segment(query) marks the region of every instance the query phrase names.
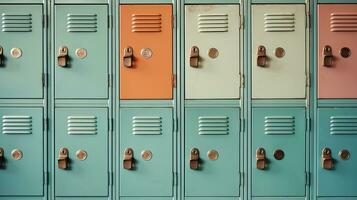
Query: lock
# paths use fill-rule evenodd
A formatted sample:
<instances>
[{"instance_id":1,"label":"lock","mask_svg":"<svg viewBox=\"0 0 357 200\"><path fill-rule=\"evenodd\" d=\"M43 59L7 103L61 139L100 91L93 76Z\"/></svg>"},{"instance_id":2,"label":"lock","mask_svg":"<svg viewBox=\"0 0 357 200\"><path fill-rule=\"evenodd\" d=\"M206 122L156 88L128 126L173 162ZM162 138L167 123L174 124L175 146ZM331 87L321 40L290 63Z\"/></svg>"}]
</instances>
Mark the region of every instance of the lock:
<instances>
[{"instance_id":1,"label":"lock","mask_svg":"<svg viewBox=\"0 0 357 200\"><path fill-rule=\"evenodd\" d=\"M214 150L210 150L207 152L207 156L209 160L213 161L218 159L219 155L218 151Z\"/></svg>"},{"instance_id":2,"label":"lock","mask_svg":"<svg viewBox=\"0 0 357 200\"><path fill-rule=\"evenodd\" d=\"M277 160L282 160L284 158L285 154L283 150L279 149L277 149L274 153L274 158Z\"/></svg>"},{"instance_id":3,"label":"lock","mask_svg":"<svg viewBox=\"0 0 357 200\"><path fill-rule=\"evenodd\" d=\"M190 152L190 169L197 170L199 169L200 165L199 160L200 162L199 154L199 150L196 148L192 148Z\"/></svg>"},{"instance_id":4,"label":"lock","mask_svg":"<svg viewBox=\"0 0 357 200\"><path fill-rule=\"evenodd\" d=\"M214 48L210 48L208 52L209 57L213 59L217 58L219 54L219 53L218 49Z\"/></svg>"},{"instance_id":5,"label":"lock","mask_svg":"<svg viewBox=\"0 0 357 200\"><path fill-rule=\"evenodd\" d=\"M67 67L68 62L69 58L68 53L68 48L64 46L63 46L59 48L58 56L57 58L58 66L65 67Z\"/></svg>"},{"instance_id":6,"label":"lock","mask_svg":"<svg viewBox=\"0 0 357 200\"><path fill-rule=\"evenodd\" d=\"M264 170L266 166L266 154L265 149L261 147L256 150L256 168L262 170Z\"/></svg>"},{"instance_id":7,"label":"lock","mask_svg":"<svg viewBox=\"0 0 357 200\"><path fill-rule=\"evenodd\" d=\"M60 148L58 162L58 168L60 169L67 170L69 167L69 150L66 148Z\"/></svg>"},{"instance_id":8,"label":"lock","mask_svg":"<svg viewBox=\"0 0 357 200\"><path fill-rule=\"evenodd\" d=\"M285 52L284 48L280 47L279 47L275 49L275 56L279 58L281 58L285 56Z\"/></svg>"},{"instance_id":9,"label":"lock","mask_svg":"<svg viewBox=\"0 0 357 200\"><path fill-rule=\"evenodd\" d=\"M200 61L199 54L199 48L197 46L193 46L191 49L190 56L190 61L189 59L190 65L190 66L194 68L198 68L199 66L199 59Z\"/></svg>"},{"instance_id":10,"label":"lock","mask_svg":"<svg viewBox=\"0 0 357 200\"><path fill-rule=\"evenodd\" d=\"M23 155L22 151L18 149L14 149L11 153L12 158L15 160L21 160L23 156Z\"/></svg>"},{"instance_id":11,"label":"lock","mask_svg":"<svg viewBox=\"0 0 357 200\"><path fill-rule=\"evenodd\" d=\"M141 155L143 160L148 161L152 159L152 152L149 150L145 150L141 152Z\"/></svg>"},{"instance_id":12,"label":"lock","mask_svg":"<svg viewBox=\"0 0 357 200\"><path fill-rule=\"evenodd\" d=\"M265 46L260 45L258 48L257 55L257 66L264 67L266 66L267 61L266 50Z\"/></svg>"},{"instance_id":13,"label":"lock","mask_svg":"<svg viewBox=\"0 0 357 200\"><path fill-rule=\"evenodd\" d=\"M4 56L3 52L4 50L2 46L0 46L0 66L3 66L4 64Z\"/></svg>"},{"instance_id":14,"label":"lock","mask_svg":"<svg viewBox=\"0 0 357 200\"><path fill-rule=\"evenodd\" d=\"M322 151L322 156L321 160L322 168L327 170L331 170L333 168L333 164L332 153L330 148L324 148Z\"/></svg>"},{"instance_id":15,"label":"lock","mask_svg":"<svg viewBox=\"0 0 357 200\"><path fill-rule=\"evenodd\" d=\"M76 156L78 160L82 161L86 160L88 155L86 151L84 150L79 150L76 152Z\"/></svg>"},{"instance_id":16,"label":"lock","mask_svg":"<svg viewBox=\"0 0 357 200\"><path fill-rule=\"evenodd\" d=\"M4 167L5 161L4 153L4 149L0 147L0 169Z\"/></svg>"},{"instance_id":17,"label":"lock","mask_svg":"<svg viewBox=\"0 0 357 200\"><path fill-rule=\"evenodd\" d=\"M134 160L133 149L131 148L126 148L124 152L123 164L123 168L128 170L132 170L134 167Z\"/></svg>"},{"instance_id":18,"label":"lock","mask_svg":"<svg viewBox=\"0 0 357 200\"><path fill-rule=\"evenodd\" d=\"M132 68L133 66L133 48L129 46L125 48L124 47L123 63L124 66L128 68Z\"/></svg>"},{"instance_id":19,"label":"lock","mask_svg":"<svg viewBox=\"0 0 357 200\"><path fill-rule=\"evenodd\" d=\"M340 159L345 161L348 160L350 157L350 152L348 150L344 149L339 152L339 157L342 158Z\"/></svg>"},{"instance_id":20,"label":"lock","mask_svg":"<svg viewBox=\"0 0 357 200\"><path fill-rule=\"evenodd\" d=\"M347 47L343 47L342 49L341 47L340 54L343 58L347 58L350 57L351 53L351 50Z\"/></svg>"},{"instance_id":21,"label":"lock","mask_svg":"<svg viewBox=\"0 0 357 200\"><path fill-rule=\"evenodd\" d=\"M333 64L333 60L332 47L328 45L326 45L323 50L323 65L326 67L331 67Z\"/></svg>"}]
</instances>

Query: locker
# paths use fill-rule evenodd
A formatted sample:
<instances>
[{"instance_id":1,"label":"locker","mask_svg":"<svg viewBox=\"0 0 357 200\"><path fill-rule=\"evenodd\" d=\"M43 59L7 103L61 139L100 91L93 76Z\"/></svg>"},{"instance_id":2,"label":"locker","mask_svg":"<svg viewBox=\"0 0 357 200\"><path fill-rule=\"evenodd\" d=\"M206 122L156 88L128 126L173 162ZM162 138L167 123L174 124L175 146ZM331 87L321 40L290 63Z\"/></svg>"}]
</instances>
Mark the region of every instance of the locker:
<instances>
[{"instance_id":1,"label":"locker","mask_svg":"<svg viewBox=\"0 0 357 200\"><path fill-rule=\"evenodd\" d=\"M251 69L252 75L252 98L256 99L283 98L305 98L306 78L307 53L306 36L306 13L304 4L281 5L277 4L275 5L252 5L252 51Z\"/></svg>"},{"instance_id":2,"label":"locker","mask_svg":"<svg viewBox=\"0 0 357 200\"><path fill-rule=\"evenodd\" d=\"M239 98L240 94L240 22L240 5L185 5L185 95L186 99L216 99Z\"/></svg>"},{"instance_id":3,"label":"locker","mask_svg":"<svg viewBox=\"0 0 357 200\"><path fill-rule=\"evenodd\" d=\"M237 197L241 194L239 192L240 176L240 142L239 138L240 128L240 108L221 108L204 107L200 108L186 108L185 119L185 181L185 197Z\"/></svg>"},{"instance_id":4,"label":"locker","mask_svg":"<svg viewBox=\"0 0 357 200\"><path fill-rule=\"evenodd\" d=\"M4 182L0 188L0 198L3 196L9 197L18 196L42 196L44 187L44 161L43 130L43 113L42 108L24 108L2 107L0 109L1 124L0 145L0 179Z\"/></svg>"},{"instance_id":5,"label":"locker","mask_svg":"<svg viewBox=\"0 0 357 200\"><path fill-rule=\"evenodd\" d=\"M92 98L101 99L108 98L108 83L109 79L108 70L108 9L106 5L55 5L55 39L54 50L55 57L54 61L55 83L55 97L61 99L69 98L76 99L81 99Z\"/></svg>"},{"instance_id":6,"label":"locker","mask_svg":"<svg viewBox=\"0 0 357 200\"><path fill-rule=\"evenodd\" d=\"M252 135L252 147L251 151L252 155L251 167L252 173L252 196L259 197L301 197L305 196L306 173L305 166L306 162L305 149L306 125L305 108L253 108Z\"/></svg>"},{"instance_id":7,"label":"locker","mask_svg":"<svg viewBox=\"0 0 357 200\"><path fill-rule=\"evenodd\" d=\"M108 187L109 179L109 168L108 164L109 160L108 139L108 112L107 108L55 108L55 151L55 184L54 188L56 197L105 197L109 195Z\"/></svg>"},{"instance_id":8,"label":"locker","mask_svg":"<svg viewBox=\"0 0 357 200\"><path fill-rule=\"evenodd\" d=\"M42 5L1 5L0 10L1 17L0 46L0 98L42 98L43 96L42 84L43 66L43 31L42 22L43 10Z\"/></svg>"},{"instance_id":9,"label":"locker","mask_svg":"<svg viewBox=\"0 0 357 200\"><path fill-rule=\"evenodd\" d=\"M173 86L174 81L173 72L173 24L172 5L121 5L120 8L120 93L120 99L173 99Z\"/></svg>"},{"instance_id":10,"label":"locker","mask_svg":"<svg viewBox=\"0 0 357 200\"><path fill-rule=\"evenodd\" d=\"M120 173L120 196L125 197L156 197L169 197L173 195L173 183L174 179L173 166L174 159L173 134L173 112L171 108L122 108L120 112L120 159L118 165Z\"/></svg>"},{"instance_id":11,"label":"locker","mask_svg":"<svg viewBox=\"0 0 357 200\"><path fill-rule=\"evenodd\" d=\"M357 22L357 4L325 4L323 5L318 5L318 53L317 51L318 63L317 69L318 73L318 99L325 99L352 98L357 98L357 91L355 87L357 84L357 80L356 75L357 71L355 64L357 61L357 57L354 53L357 49L356 45L357 41L357 28L355 25Z\"/></svg>"}]
</instances>

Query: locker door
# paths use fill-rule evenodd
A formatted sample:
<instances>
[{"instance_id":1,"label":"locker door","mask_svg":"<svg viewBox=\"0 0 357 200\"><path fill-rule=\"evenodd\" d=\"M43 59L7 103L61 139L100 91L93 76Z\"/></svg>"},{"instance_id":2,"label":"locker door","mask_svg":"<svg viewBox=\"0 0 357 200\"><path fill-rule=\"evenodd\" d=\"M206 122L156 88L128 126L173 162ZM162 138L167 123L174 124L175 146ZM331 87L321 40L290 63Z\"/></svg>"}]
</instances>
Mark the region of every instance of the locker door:
<instances>
[{"instance_id":1,"label":"locker door","mask_svg":"<svg viewBox=\"0 0 357 200\"><path fill-rule=\"evenodd\" d=\"M357 91L356 87L357 83L357 70L356 66L357 60L357 45L356 47L357 39L357 5L343 4L328 4L324 5L318 5L318 71L318 98L322 99L325 98L357 98Z\"/></svg>"},{"instance_id":2,"label":"locker door","mask_svg":"<svg viewBox=\"0 0 357 200\"><path fill-rule=\"evenodd\" d=\"M0 189L0 196L42 196L43 194L44 167L43 136L43 113L42 108L6 108L2 107L0 110L1 123L0 146L2 152L2 156L0 166L0 179L2 182Z\"/></svg>"},{"instance_id":3,"label":"locker door","mask_svg":"<svg viewBox=\"0 0 357 200\"><path fill-rule=\"evenodd\" d=\"M56 98L108 98L108 7L105 5L55 5L55 41L54 50L55 58L54 62L55 74L55 94Z\"/></svg>"},{"instance_id":4,"label":"locker door","mask_svg":"<svg viewBox=\"0 0 357 200\"><path fill-rule=\"evenodd\" d=\"M43 93L42 79L43 71L43 31L42 22L43 10L42 5L1 5L0 10L2 24L0 34L0 98L43 98Z\"/></svg>"},{"instance_id":5,"label":"locker door","mask_svg":"<svg viewBox=\"0 0 357 200\"><path fill-rule=\"evenodd\" d=\"M120 160L119 164L120 170L120 196L135 197L150 197L169 197L173 195L173 163L174 159L173 142L173 116L172 109L168 108L147 108L143 109L137 108L123 108L120 112L121 123L120 128Z\"/></svg>"},{"instance_id":6,"label":"locker door","mask_svg":"<svg viewBox=\"0 0 357 200\"><path fill-rule=\"evenodd\" d=\"M120 5L120 13L121 11L120 21L120 99L172 99L173 81L173 28L172 23L173 19L172 12L172 5Z\"/></svg>"},{"instance_id":7,"label":"locker door","mask_svg":"<svg viewBox=\"0 0 357 200\"><path fill-rule=\"evenodd\" d=\"M187 5L185 8L185 95L186 99L196 99L239 98L240 78L240 15L240 5ZM197 55L194 54L197 48Z\"/></svg>"},{"instance_id":8,"label":"locker door","mask_svg":"<svg viewBox=\"0 0 357 200\"><path fill-rule=\"evenodd\" d=\"M239 151L240 147L239 136L240 129L239 108L186 108L185 121L185 196L190 197L205 197L214 196L219 197L235 197L239 196L240 171L239 164L240 156Z\"/></svg>"},{"instance_id":9,"label":"locker door","mask_svg":"<svg viewBox=\"0 0 357 200\"><path fill-rule=\"evenodd\" d=\"M257 197L261 196L278 197L298 197L305 196L305 181L306 177L305 170L305 133L306 129L305 108L253 108L252 140L252 195Z\"/></svg>"},{"instance_id":10,"label":"locker door","mask_svg":"<svg viewBox=\"0 0 357 200\"><path fill-rule=\"evenodd\" d=\"M348 108L321 108L318 112L318 150L316 159L318 164L316 167L318 168L317 179L318 190L317 192L318 196L333 196L350 197L357 196L356 186L357 184L357 173L356 169L357 163L357 148L356 144L357 134L357 110ZM330 149L330 156L323 158L323 149ZM332 163L332 167L330 170L328 164ZM331 159L327 159L325 158L331 157Z\"/></svg>"},{"instance_id":11,"label":"locker door","mask_svg":"<svg viewBox=\"0 0 357 200\"><path fill-rule=\"evenodd\" d=\"M306 42L306 22L305 5L291 4L293 5L252 5L252 62L251 66L252 74L252 97L257 99L280 98L305 98L306 76L306 53L307 49Z\"/></svg>"},{"instance_id":12,"label":"locker door","mask_svg":"<svg viewBox=\"0 0 357 200\"><path fill-rule=\"evenodd\" d=\"M55 154L56 158L55 163L55 196L60 197L94 196L99 197L108 196L108 180L109 171L108 164L109 160L108 141L108 113L107 108L57 108L55 116Z\"/></svg>"}]
</instances>

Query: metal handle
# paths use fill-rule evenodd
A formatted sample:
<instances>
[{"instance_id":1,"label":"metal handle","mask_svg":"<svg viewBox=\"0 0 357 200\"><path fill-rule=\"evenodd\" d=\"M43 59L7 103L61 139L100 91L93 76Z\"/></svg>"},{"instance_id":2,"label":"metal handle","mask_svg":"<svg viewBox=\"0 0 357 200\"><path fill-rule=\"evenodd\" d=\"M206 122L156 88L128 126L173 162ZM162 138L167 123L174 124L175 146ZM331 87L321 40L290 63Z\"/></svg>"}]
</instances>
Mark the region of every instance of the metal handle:
<instances>
[{"instance_id":1,"label":"metal handle","mask_svg":"<svg viewBox=\"0 0 357 200\"><path fill-rule=\"evenodd\" d=\"M133 48L129 46L125 48L124 49L123 63L125 67L129 68L133 67Z\"/></svg>"},{"instance_id":2,"label":"metal handle","mask_svg":"<svg viewBox=\"0 0 357 200\"><path fill-rule=\"evenodd\" d=\"M258 48L257 53L257 66L264 67L266 66L267 61L266 50L265 46L260 45Z\"/></svg>"},{"instance_id":3,"label":"metal handle","mask_svg":"<svg viewBox=\"0 0 357 200\"><path fill-rule=\"evenodd\" d=\"M193 46L191 49L190 54L190 66L196 68L200 67L199 66L199 59L200 61L199 54L199 48L197 46Z\"/></svg>"},{"instance_id":4,"label":"metal handle","mask_svg":"<svg viewBox=\"0 0 357 200\"><path fill-rule=\"evenodd\" d=\"M192 148L190 152L190 169L197 170L198 170L200 166L199 159L200 161L199 154L199 150L196 148Z\"/></svg>"},{"instance_id":5,"label":"metal handle","mask_svg":"<svg viewBox=\"0 0 357 200\"><path fill-rule=\"evenodd\" d=\"M69 150L66 148L61 148L59 152L58 164L58 168L61 169L65 170L69 168Z\"/></svg>"},{"instance_id":6,"label":"metal handle","mask_svg":"<svg viewBox=\"0 0 357 200\"><path fill-rule=\"evenodd\" d=\"M65 67L67 67L68 62L69 58L68 53L68 48L64 46L63 46L59 48L58 56L57 58L58 66Z\"/></svg>"},{"instance_id":7,"label":"metal handle","mask_svg":"<svg viewBox=\"0 0 357 200\"><path fill-rule=\"evenodd\" d=\"M0 66L3 66L4 64L4 54L3 53L4 51L2 46L0 46Z\"/></svg>"},{"instance_id":8,"label":"metal handle","mask_svg":"<svg viewBox=\"0 0 357 200\"><path fill-rule=\"evenodd\" d=\"M134 162L133 149L131 148L126 148L124 152L123 164L123 168L128 170L132 170L134 167Z\"/></svg>"},{"instance_id":9,"label":"metal handle","mask_svg":"<svg viewBox=\"0 0 357 200\"><path fill-rule=\"evenodd\" d=\"M4 149L0 147L0 168L4 168L3 167L5 163L4 153Z\"/></svg>"},{"instance_id":10,"label":"metal handle","mask_svg":"<svg viewBox=\"0 0 357 200\"><path fill-rule=\"evenodd\" d=\"M260 147L256 151L256 168L262 170L264 170L266 167L266 154L265 149Z\"/></svg>"},{"instance_id":11,"label":"metal handle","mask_svg":"<svg viewBox=\"0 0 357 200\"><path fill-rule=\"evenodd\" d=\"M323 49L323 65L326 67L331 67L333 64L333 60L332 47L328 45L326 45Z\"/></svg>"},{"instance_id":12,"label":"metal handle","mask_svg":"<svg viewBox=\"0 0 357 200\"><path fill-rule=\"evenodd\" d=\"M322 150L322 154L321 163L323 169L330 170L333 168L333 162L332 153L330 148L325 148Z\"/></svg>"}]
</instances>

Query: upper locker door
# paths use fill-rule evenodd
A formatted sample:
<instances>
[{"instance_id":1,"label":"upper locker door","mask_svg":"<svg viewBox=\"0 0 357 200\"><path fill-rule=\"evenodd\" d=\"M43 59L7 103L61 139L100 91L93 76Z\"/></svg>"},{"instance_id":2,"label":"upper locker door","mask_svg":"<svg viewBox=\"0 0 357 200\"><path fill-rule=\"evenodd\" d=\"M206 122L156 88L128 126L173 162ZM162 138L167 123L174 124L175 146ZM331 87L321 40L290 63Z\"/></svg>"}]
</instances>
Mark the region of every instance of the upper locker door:
<instances>
[{"instance_id":1,"label":"upper locker door","mask_svg":"<svg viewBox=\"0 0 357 200\"><path fill-rule=\"evenodd\" d=\"M172 5L121 5L120 10L120 99L173 99L173 28Z\"/></svg>"},{"instance_id":2,"label":"upper locker door","mask_svg":"<svg viewBox=\"0 0 357 200\"><path fill-rule=\"evenodd\" d=\"M107 5L55 5L55 41L54 50L55 57L54 61L55 75L55 98L108 98L108 9Z\"/></svg>"},{"instance_id":3,"label":"upper locker door","mask_svg":"<svg viewBox=\"0 0 357 200\"><path fill-rule=\"evenodd\" d=\"M306 58L306 16L305 5L292 4L290 5L252 5L252 61L251 65L252 77L252 98L258 99L281 98L305 98L306 80L306 67L307 63Z\"/></svg>"},{"instance_id":4,"label":"upper locker door","mask_svg":"<svg viewBox=\"0 0 357 200\"><path fill-rule=\"evenodd\" d=\"M356 87L357 83L357 69L356 65L357 61L357 4L327 4L325 5L318 5L318 71L318 98L331 98L357 98L357 91Z\"/></svg>"},{"instance_id":5,"label":"upper locker door","mask_svg":"<svg viewBox=\"0 0 357 200\"><path fill-rule=\"evenodd\" d=\"M42 24L43 10L42 5L1 5L0 10L2 24L0 34L0 98L43 98L43 93L42 77L43 73L43 28Z\"/></svg>"},{"instance_id":6,"label":"upper locker door","mask_svg":"<svg viewBox=\"0 0 357 200\"><path fill-rule=\"evenodd\" d=\"M198 99L239 98L240 94L240 13L240 5L187 5L185 8L185 95L186 99Z\"/></svg>"}]
</instances>

